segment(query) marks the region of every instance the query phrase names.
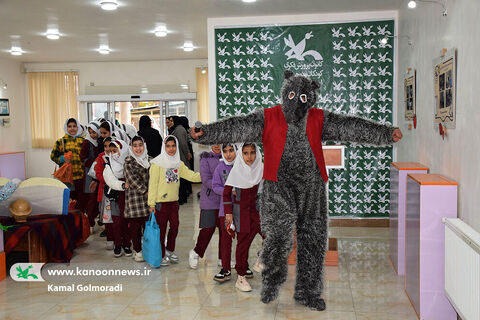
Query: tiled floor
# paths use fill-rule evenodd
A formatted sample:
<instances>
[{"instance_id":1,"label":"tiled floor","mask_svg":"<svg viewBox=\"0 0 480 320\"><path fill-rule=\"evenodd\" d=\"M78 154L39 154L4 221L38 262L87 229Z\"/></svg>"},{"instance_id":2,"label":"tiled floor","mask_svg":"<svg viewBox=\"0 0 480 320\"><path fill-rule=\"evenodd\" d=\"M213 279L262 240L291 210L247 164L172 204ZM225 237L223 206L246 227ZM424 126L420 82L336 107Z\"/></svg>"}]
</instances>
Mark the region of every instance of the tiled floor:
<instances>
[{"instance_id":1,"label":"tiled floor","mask_svg":"<svg viewBox=\"0 0 480 320\"><path fill-rule=\"evenodd\" d=\"M260 302L259 297L261 282L258 273L251 282L254 291L247 293L239 292L234 287L235 280L222 284L215 283L212 278L219 269L216 264L218 237L214 237L205 257L196 271L188 268L188 252L192 247L198 233L198 219L199 211L196 199L190 199L188 204L180 207L180 228L176 251L180 258L180 263L163 268L153 270L148 277L72 277L62 278L44 275L46 282L15 282L8 278L0 283L0 319L103 319L250 319L328 319L351 320L413 320L417 318L403 290L403 279L396 275L388 259L388 228L331 228L331 234L339 239L339 267L326 267L327 284L324 296L328 309L322 312L312 311L294 302L293 295L295 268L290 265L288 281L282 287L279 299L267 305ZM132 258L123 257L118 259L113 257L113 252L105 250L105 242L95 233L77 250L69 268L94 269L104 269L115 268L120 270L135 269L144 270L146 263L135 263ZM47 284L73 283L78 284L123 284L123 291L118 293L86 292L47 292ZM258 236L251 250L250 264L254 263L261 242ZM49 269L62 268L66 266L47 265Z\"/></svg>"}]
</instances>

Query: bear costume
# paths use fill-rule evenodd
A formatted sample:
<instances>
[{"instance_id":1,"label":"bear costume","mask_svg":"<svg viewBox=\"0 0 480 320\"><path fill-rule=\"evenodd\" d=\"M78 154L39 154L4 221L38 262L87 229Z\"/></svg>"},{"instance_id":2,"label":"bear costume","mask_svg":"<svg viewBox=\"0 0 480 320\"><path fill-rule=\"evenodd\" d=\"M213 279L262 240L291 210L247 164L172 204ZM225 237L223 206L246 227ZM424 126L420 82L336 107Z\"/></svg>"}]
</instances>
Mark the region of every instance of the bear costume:
<instances>
[{"instance_id":1,"label":"bear costume","mask_svg":"<svg viewBox=\"0 0 480 320\"><path fill-rule=\"evenodd\" d=\"M317 81L296 75L292 71L286 70L281 92L282 104L272 108L256 110L250 114L223 119L215 123L202 126L199 132L192 128L191 135L195 142L209 145L242 142L263 142L265 165L263 191L260 201L261 230L265 237L261 257L263 264L261 298L262 302L269 303L278 297L279 289L287 277L287 260L292 248L294 231L297 238L296 280L294 298L299 303L316 310L323 310L327 307L321 296L324 286L324 264L328 239L328 216L326 194L326 184L327 178L321 143L323 141L335 141L354 142L375 145L389 145L401 139L401 131L397 128L357 117L338 114L314 108L317 98L317 91L320 86Z\"/></svg>"}]
</instances>

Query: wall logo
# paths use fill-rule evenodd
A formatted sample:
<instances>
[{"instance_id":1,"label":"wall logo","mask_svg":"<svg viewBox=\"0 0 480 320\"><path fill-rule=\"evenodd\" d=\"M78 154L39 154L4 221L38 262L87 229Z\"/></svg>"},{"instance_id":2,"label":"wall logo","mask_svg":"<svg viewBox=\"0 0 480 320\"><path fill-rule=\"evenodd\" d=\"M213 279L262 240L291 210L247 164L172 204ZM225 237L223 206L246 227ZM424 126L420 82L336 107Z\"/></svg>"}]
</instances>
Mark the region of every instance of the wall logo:
<instances>
[{"instance_id":1,"label":"wall logo","mask_svg":"<svg viewBox=\"0 0 480 320\"><path fill-rule=\"evenodd\" d=\"M313 37L312 32L306 33L304 39L297 44L296 45L290 33L287 38L284 38L284 43L285 41L286 46L290 48L285 54L287 56L287 60L294 59L300 61L304 61L306 56L310 55L316 60L324 60L321 54L314 50L305 51L306 44L306 40L308 40Z\"/></svg>"},{"instance_id":2,"label":"wall logo","mask_svg":"<svg viewBox=\"0 0 480 320\"><path fill-rule=\"evenodd\" d=\"M42 266L46 263L15 263L10 269L10 275L13 280L18 281L26 281L30 282L35 281L46 281L42 278L41 271Z\"/></svg>"}]
</instances>

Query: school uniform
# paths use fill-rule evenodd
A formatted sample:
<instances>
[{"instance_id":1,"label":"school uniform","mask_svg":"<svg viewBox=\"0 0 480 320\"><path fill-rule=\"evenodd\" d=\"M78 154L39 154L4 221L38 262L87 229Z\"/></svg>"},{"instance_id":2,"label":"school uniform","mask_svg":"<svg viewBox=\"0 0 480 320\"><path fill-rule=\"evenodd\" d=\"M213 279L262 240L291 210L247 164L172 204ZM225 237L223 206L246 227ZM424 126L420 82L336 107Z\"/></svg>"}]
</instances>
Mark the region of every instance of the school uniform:
<instances>
[{"instance_id":1,"label":"school uniform","mask_svg":"<svg viewBox=\"0 0 480 320\"><path fill-rule=\"evenodd\" d=\"M223 160L217 167L214 172L212 180L212 188L215 193L220 196L220 204L218 217L218 221L220 228L220 249L222 265L222 269L226 271L231 271L231 260L232 242L232 238L227 232L225 224L224 201L223 194L226 180L233 166L228 164ZM228 203L233 201L233 197L230 197L227 202Z\"/></svg>"},{"instance_id":2,"label":"school uniform","mask_svg":"<svg viewBox=\"0 0 480 320\"><path fill-rule=\"evenodd\" d=\"M233 222L237 236L236 259L236 267L237 274L243 278L246 274L248 266L248 253L252 242L256 234L261 234L259 212L257 208L257 198L258 188L262 178L263 172L263 168L262 157L258 146L254 145L256 152L256 157L254 161L251 165L247 165L244 160L242 154L243 144L238 149L234 166L230 172L225 185L223 196L225 214L233 214ZM235 188L235 195L232 194ZM231 200L233 195L233 202Z\"/></svg>"},{"instance_id":3,"label":"school uniform","mask_svg":"<svg viewBox=\"0 0 480 320\"><path fill-rule=\"evenodd\" d=\"M148 203L149 207L155 207L155 217L160 229L160 233L162 250L162 256L165 257L166 250L173 252L175 249L175 243L178 232L179 220L178 214L179 206L178 201L179 197L180 177L193 182L201 182L200 173L192 172L180 159L178 145L178 140L173 136L167 136L162 147L162 153L151 161L148 196ZM173 156L168 155L165 149L165 141L170 137L174 137L177 147L177 153ZM165 247L165 239L168 223L170 227Z\"/></svg>"},{"instance_id":4,"label":"school uniform","mask_svg":"<svg viewBox=\"0 0 480 320\"><path fill-rule=\"evenodd\" d=\"M133 154L133 150L129 147L130 156L125 159L125 164L124 169L125 179L129 186L125 192L126 202L126 207L124 215L127 221L130 237L133 244L133 248L137 253L142 251L141 236L142 238L142 230L149 214L148 199L149 171L150 164L145 142L144 144L144 153L139 157Z\"/></svg>"},{"instance_id":5,"label":"school uniform","mask_svg":"<svg viewBox=\"0 0 480 320\"><path fill-rule=\"evenodd\" d=\"M200 207L201 211L199 224L200 230L194 250L199 256L203 258L206 249L217 227L219 231L219 239L218 258L221 259L221 228L218 215L220 206L220 196L213 191L212 183L215 170L220 163L221 155L213 152L203 152L200 156L200 173L202 180L202 186L200 194Z\"/></svg>"},{"instance_id":6,"label":"school uniform","mask_svg":"<svg viewBox=\"0 0 480 320\"><path fill-rule=\"evenodd\" d=\"M85 169L84 174L84 195L85 207L86 211L89 221L90 226L93 227L95 224L95 219L99 213L97 202L97 190L90 191L89 186L93 182L93 178L88 175L88 173L99 153L99 146L98 139L94 140L88 135L84 141L80 153L80 159L83 164ZM99 137L100 134L99 130L100 126L100 123L94 121L89 124L87 128L90 128L96 132Z\"/></svg>"}]
</instances>

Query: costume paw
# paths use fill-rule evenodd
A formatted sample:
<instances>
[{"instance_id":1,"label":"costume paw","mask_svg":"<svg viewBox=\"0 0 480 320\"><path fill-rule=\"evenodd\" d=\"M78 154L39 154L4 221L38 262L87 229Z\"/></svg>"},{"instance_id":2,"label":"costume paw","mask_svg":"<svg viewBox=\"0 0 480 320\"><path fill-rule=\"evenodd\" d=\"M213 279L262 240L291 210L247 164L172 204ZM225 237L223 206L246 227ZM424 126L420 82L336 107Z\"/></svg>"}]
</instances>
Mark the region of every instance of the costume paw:
<instances>
[{"instance_id":1,"label":"costume paw","mask_svg":"<svg viewBox=\"0 0 480 320\"><path fill-rule=\"evenodd\" d=\"M324 300L318 296L310 297L312 296L306 296L299 294L295 293L294 298L297 302L310 308L315 310L322 311L326 309L326 304Z\"/></svg>"},{"instance_id":2,"label":"costume paw","mask_svg":"<svg viewBox=\"0 0 480 320\"><path fill-rule=\"evenodd\" d=\"M278 288L271 288L264 286L263 285L261 292L261 301L266 304L267 304L276 299L277 299L279 291Z\"/></svg>"}]
</instances>

